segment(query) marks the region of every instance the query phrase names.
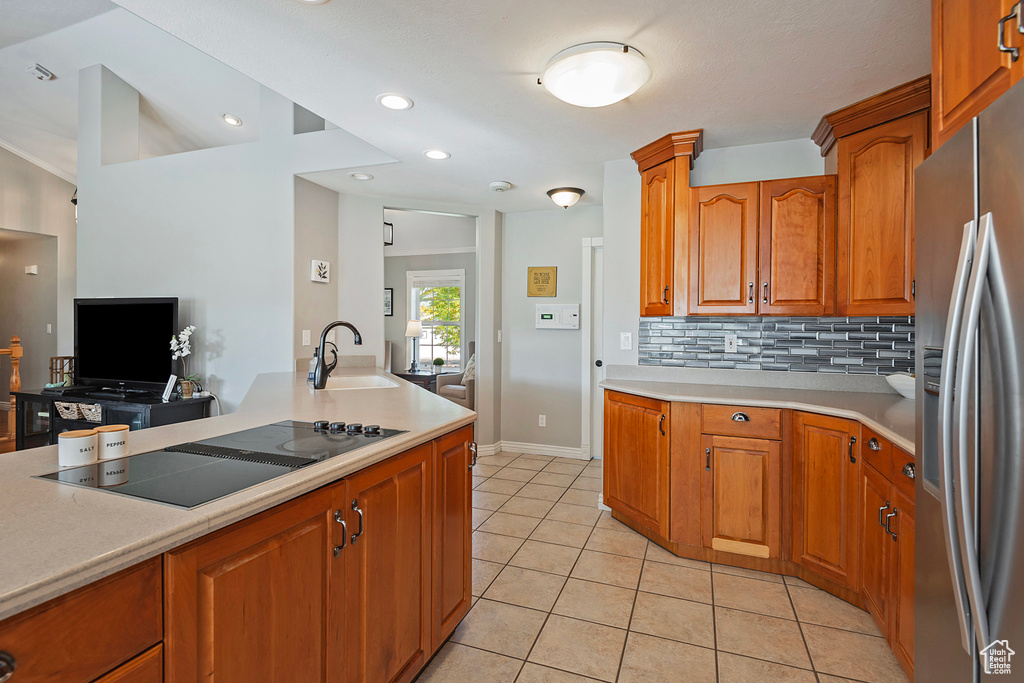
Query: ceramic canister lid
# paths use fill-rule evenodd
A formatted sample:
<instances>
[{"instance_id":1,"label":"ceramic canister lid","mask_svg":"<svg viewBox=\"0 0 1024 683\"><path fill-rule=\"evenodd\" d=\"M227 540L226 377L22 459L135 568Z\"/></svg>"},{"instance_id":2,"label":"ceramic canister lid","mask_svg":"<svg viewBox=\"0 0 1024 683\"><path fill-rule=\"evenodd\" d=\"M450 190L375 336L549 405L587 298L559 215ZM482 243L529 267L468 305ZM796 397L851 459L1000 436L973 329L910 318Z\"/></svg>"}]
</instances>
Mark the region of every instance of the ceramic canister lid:
<instances>
[{"instance_id":1,"label":"ceramic canister lid","mask_svg":"<svg viewBox=\"0 0 1024 683\"><path fill-rule=\"evenodd\" d=\"M60 433L57 438L80 438L98 434L96 429L89 429L87 430L77 430Z\"/></svg>"},{"instance_id":2,"label":"ceramic canister lid","mask_svg":"<svg viewBox=\"0 0 1024 683\"><path fill-rule=\"evenodd\" d=\"M122 424L116 424L114 425L107 425L98 427L92 430L98 433L116 432L129 430L129 426Z\"/></svg>"}]
</instances>

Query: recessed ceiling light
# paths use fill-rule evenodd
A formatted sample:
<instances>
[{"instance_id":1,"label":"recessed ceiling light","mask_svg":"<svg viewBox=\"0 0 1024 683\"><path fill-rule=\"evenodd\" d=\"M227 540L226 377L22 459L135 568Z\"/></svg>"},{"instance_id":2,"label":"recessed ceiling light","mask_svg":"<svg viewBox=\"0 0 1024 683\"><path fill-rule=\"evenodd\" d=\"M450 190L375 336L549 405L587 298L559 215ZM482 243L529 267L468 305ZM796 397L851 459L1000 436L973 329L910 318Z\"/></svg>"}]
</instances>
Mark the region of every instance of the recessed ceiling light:
<instances>
[{"instance_id":1,"label":"recessed ceiling light","mask_svg":"<svg viewBox=\"0 0 1024 683\"><path fill-rule=\"evenodd\" d=\"M411 109L414 104L410 98L394 93L385 93L377 96L376 101L384 107L394 110L404 110Z\"/></svg>"},{"instance_id":2,"label":"recessed ceiling light","mask_svg":"<svg viewBox=\"0 0 1024 683\"><path fill-rule=\"evenodd\" d=\"M431 159L436 160L442 160L450 158L451 154L441 150L432 149L424 152L425 156Z\"/></svg>"},{"instance_id":3,"label":"recessed ceiling light","mask_svg":"<svg viewBox=\"0 0 1024 683\"><path fill-rule=\"evenodd\" d=\"M555 55L547 65L539 82L551 93L565 102L582 107L603 107L622 100L639 90L651 78L652 70L644 55L634 48L620 43L606 42L592 42L571 47Z\"/></svg>"},{"instance_id":4,"label":"recessed ceiling light","mask_svg":"<svg viewBox=\"0 0 1024 683\"><path fill-rule=\"evenodd\" d=\"M362 172L352 172L347 175L351 178L355 180L364 181L372 180L374 176L370 174Z\"/></svg>"},{"instance_id":5,"label":"recessed ceiling light","mask_svg":"<svg viewBox=\"0 0 1024 683\"><path fill-rule=\"evenodd\" d=\"M225 122L230 125L237 127L242 125L242 120L238 117L232 114L226 113L222 117Z\"/></svg>"}]
</instances>

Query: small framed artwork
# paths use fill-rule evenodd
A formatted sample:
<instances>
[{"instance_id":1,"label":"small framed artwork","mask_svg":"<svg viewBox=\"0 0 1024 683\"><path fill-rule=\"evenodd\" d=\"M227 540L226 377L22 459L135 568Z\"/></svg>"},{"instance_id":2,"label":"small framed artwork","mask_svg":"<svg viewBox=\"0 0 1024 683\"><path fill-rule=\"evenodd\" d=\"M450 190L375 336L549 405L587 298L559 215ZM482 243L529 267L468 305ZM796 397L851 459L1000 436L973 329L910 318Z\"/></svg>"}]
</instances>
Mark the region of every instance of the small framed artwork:
<instances>
[{"instance_id":1,"label":"small framed artwork","mask_svg":"<svg viewBox=\"0 0 1024 683\"><path fill-rule=\"evenodd\" d=\"M383 223L384 229L384 246L393 246L394 242L394 228L393 223L385 222Z\"/></svg>"},{"instance_id":2,"label":"small framed artwork","mask_svg":"<svg viewBox=\"0 0 1024 683\"><path fill-rule=\"evenodd\" d=\"M528 297L555 297L557 288L557 267L552 266L550 267L528 267Z\"/></svg>"},{"instance_id":3,"label":"small framed artwork","mask_svg":"<svg viewBox=\"0 0 1024 683\"><path fill-rule=\"evenodd\" d=\"M326 283L330 283L330 266L329 262L317 260L312 260L311 265L311 281L315 282Z\"/></svg>"},{"instance_id":4,"label":"small framed artwork","mask_svg":"<svg viewBox=\"0 0 1024 683\"><path fill-rule=\"evenodd\" d=\"M384 315L387 317L393 317L393 288L384 288Z\"/></svg>"}]
</instances>

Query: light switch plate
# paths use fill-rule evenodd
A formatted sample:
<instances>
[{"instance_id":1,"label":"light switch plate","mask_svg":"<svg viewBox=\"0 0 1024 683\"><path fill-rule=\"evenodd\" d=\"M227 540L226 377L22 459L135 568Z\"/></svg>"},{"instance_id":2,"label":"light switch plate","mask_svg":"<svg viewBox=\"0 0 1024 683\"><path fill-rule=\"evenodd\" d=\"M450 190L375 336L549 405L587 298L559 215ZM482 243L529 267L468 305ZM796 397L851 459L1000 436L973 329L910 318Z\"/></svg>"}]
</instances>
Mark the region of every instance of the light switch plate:
<instances>
[{"instance_id":1,"label":"light switch plate","mask_svg":"<svg viewBox=\"0 0 1024 683\"><path fill-rule=\"evenodd\" d=\"M736 353L738 350L738 338L736 334L725 334L725 353Z\"/></svg>"},{"instance_id":2,"label":"light switch plate","mask_svg":"<svg viewBox=\"0 0 1024 683\"><path fill-rule=\"evenodd\" d=\"M632 336L630 332L620 332L620 350L632 350Z\"/></svg>"},{"instance_id":3,"label":"light switch plate","mask_svg":"<svg viewBox=\"0 0 1024 683\"><path fill-rule=\"evenodd\" d=\"M311 346L311 330L302 330L302 346Z\"/></svg>"}]
</instances>

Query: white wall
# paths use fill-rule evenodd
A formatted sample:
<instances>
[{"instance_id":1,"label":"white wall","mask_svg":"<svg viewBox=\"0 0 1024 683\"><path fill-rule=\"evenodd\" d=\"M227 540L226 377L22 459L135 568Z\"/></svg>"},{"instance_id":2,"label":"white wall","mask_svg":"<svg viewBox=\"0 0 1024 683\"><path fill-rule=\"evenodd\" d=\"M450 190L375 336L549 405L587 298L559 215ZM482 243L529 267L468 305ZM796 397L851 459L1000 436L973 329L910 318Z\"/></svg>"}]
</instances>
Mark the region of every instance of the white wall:
<instances>
[{"instance_id":1,"label":"white wall","mask_svg":"<svg viewBox=\"0 0 1024 683\"><path fill-rule=\"evenodd\" d=\"M57 236L57 309L56 320L35 320L38 324L55 323L56 355L72 355L74 351L73 300L76 295L76 252L77 231L74 206L69 202L76 187L8 150L0 148L0 229ZM0 346L6 347L9 339L0 339ZM26 349L26 353L33 353L32 349Z\"/></svg>"},{"instance_id":2,"label":"white wall","mask_svg":"<svg viewBox=\"0 0 1024 683\"><path fill-rule=\"evenodd\" d=\"M476 236L476 220L474 216L457 216L399 210L385 209L384 220L394 224L394 245L384 247L384 256L400 256L416 254L433 254L471 251L475 248Z\"/></svg>"},{"instance_id":3,"label":"white wall","mask_svg":"<svg viewBox=\"0 0 1024 683\"><path fill-rule=\"evenodd\" d=\"M602 209L598 207L577 207L535 212L512 213L505 216L502 307L503 351L501 405L501 440L577 449L581 447L582 382L581 371L582 335L580 330L536 330L535 325L535 305L551 303L581 304L582 300L582 237L600 236L602 232ZM553 298L527 297L527 269L532 266L557 266L557 296ZM546 415L547 427L538 427L538 414Z\"/></svg>"},{"instance_id":4,"label":"white wall","mask_svg":"<svg viewBox=\"0 0 1024 683\"><path fill-rule=\"evenodd\" d=\"M362 346L356 346L351 332L344 328L335 328L336 341L341 355L374 355L377 367L384 367L384 343L383 293L384 285L383 252L383 208L378 199L339 193L338 285L339 289L338 319L349 322L359 330L362 338Z\"/></svg>"},{"instance_id":5,"label":"white wall","mask_svg":"<svg viewBox=\"0 0 1024 683\"><path fill-rule=\"evenodd\" d=\"M605 270L604 295L604 359L607 365L637 365L636 350L640 311L640 248L641 184L636 164L630 159L605 162L604 168L604 192L603 203ZM809 138L780 142L707 150L698 157L690 177L693 186L824 174L824 161L817 146ZM630 332L632 336L632 350L621 350L619 337L621 332Z\"/></svg>"},{"instance_id":6,"label":"white wall","mask_svg":"<svg viewBox=\"0 0 1024 683\"><path fill-rule=\"evenodd\" d=\"M294 297L293 358L311 358L322 329L335 318L338 307L338 284L337 265L339 222L339 193L295 176L294 181ZM311 278L311 263L313 259L330 262L332 271L330 283L313 282ZM302 330L310 330L310 344L305 347L302 343Z\"/></svg>"},{"instance_id":7,"label":"white wall","mask_svg":"<svg viewBox=\"0 0 1024 683\"><path fill-rule=\"evenodd\" d=\"M80 71L79 142L79 216L78 283L80 296L177 296L181 300L180 322L196 324L196 359L191 367L220 398L225 409L233 411L258 373L293 369L295 173L388 162L390 158L340 129L293 136L293 103L261 87L260 141L129 162L101 165L103 118L118 107L119 91L104 87L104 68L99 64ZM361 284L361 292L379 291L380 282ZM379 212L374 232L380 244Z\"/></svg>"}]
</instances>

